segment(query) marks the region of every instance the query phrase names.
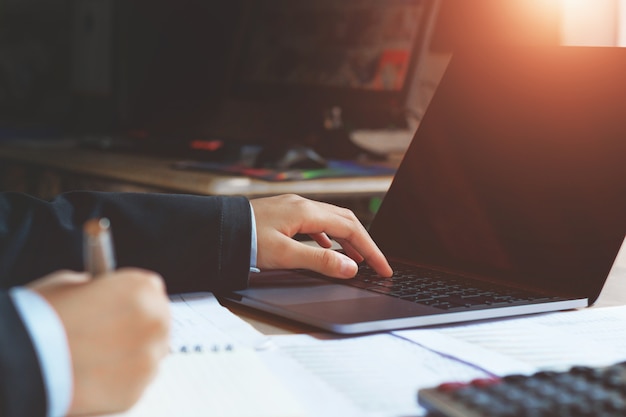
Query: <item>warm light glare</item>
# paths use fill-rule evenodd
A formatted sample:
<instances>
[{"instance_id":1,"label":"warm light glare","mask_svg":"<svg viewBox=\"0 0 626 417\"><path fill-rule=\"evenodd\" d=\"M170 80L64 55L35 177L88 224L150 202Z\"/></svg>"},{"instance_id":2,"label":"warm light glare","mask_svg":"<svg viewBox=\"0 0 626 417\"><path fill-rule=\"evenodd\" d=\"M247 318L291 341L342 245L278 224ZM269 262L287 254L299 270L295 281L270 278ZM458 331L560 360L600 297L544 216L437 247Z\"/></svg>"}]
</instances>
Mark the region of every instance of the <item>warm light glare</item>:
<instances>
[{"instance_id":1,"label":"warm light glare","mask_svg":"<svg viewBox=\"0 0 626 417\"><path fill-rule=\"evenodd\" d=\"M562 35L564 44L573 45L612 46L617 44L619 31L618 26L619 18L620 0L561 0L562 16Z\"/></svg>"},{"instance_id":2,"label":"warm light glare","mask_svg":"<svg viewBox=\"0 0 626 417\"><path fill-rule=\"evenodd\" d=\"M562 5L563 9L571 13L580 14L588 13L592 12L596 7L596 1L582 0L561 0ZM602 2L602 0L599 1Z\"/></svg>"}]
</instances>

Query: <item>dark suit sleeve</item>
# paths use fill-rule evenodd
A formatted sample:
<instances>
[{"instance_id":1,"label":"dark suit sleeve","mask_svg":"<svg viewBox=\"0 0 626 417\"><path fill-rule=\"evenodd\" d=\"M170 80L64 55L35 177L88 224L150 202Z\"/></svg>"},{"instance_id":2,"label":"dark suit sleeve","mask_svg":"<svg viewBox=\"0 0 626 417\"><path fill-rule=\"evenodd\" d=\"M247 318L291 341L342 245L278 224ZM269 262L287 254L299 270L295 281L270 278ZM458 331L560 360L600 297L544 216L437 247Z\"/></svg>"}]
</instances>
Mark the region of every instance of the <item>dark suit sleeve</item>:
<instances>
[{"instance_id":1,"label":"dark suit sleeve","mask_svg":"<svg viewBox=\"0 0 626 417\"><path fill-rule=\"evenodd\" d=\"M38 360L27 331L17 313L9 296L6 291L0 290L0 416L7 417L44 416L46 411L46 397L41 373Z\"/></svg>"},{"instance_id":2,"label":"dark suit sleeve","mask_svg":"<svg viewBox=\"0 0 626 417\"><path fill-rule=\"evenodd\" d=\"M106 217L110 220L118 267L129 266L145 268L158 272L164 277L169 292L199 291L203 290L216 291L246 288L250 263L251 219L249 201L243 197L231 197L141 193L72 192L64 194L49 202L18 193L0 193L0 289L26 283L58 269L82 270L82 225L89 218Z\"/></svg>"}]
</instances>

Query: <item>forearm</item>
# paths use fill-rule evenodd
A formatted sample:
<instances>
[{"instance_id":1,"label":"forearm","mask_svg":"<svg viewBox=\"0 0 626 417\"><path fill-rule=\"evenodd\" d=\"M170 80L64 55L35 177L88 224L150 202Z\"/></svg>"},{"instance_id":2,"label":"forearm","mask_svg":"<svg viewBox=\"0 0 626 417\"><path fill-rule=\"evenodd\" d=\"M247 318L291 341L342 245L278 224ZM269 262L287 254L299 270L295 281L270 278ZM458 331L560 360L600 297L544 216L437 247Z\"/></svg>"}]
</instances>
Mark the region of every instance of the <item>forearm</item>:
<instances>
[{"instance_id":1,"label":"forearm","mask_svg":"<svg viewBox=\"0 0 626 417\"><path fill-rule=\"evenodd\" d=\"M50 203L21 194L0 193L0 279L3 288L25 283L59 269L82 270L82 225L87 218L107 216L111 221L118 265L139 267L157 271L164 277L170 292L241 288L246 285L249 268L251 219L249 204L245 198L231 197L210 197L187 195L75 192L61 195Z\"/></svg>"}]
</instances>

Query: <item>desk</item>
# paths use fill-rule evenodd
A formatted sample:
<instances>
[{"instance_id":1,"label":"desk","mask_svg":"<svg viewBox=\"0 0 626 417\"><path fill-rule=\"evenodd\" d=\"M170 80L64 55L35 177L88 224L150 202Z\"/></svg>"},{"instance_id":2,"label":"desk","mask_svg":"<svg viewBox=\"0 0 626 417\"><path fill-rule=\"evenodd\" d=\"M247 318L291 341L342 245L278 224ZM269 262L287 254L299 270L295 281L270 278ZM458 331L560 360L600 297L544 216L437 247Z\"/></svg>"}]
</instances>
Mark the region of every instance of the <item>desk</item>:
<instances>
[{"instance_id":1,"label":"desk","mask_svg":"<svg viewBox=\"0 0 626 417\"><path fill-rule=\"evenodd\" d=\"M364 223L372 217L369 205L371 198L384 196L391 182L393 176L321 179L300 181L272 182L244 177L205 172L173 170L170 165L181 158L157 157L123 153L108 152L78 148L70 144L57 143L49 144L45 142L25 145L0 144L0 188L4 190L22 191L48 199L64 191L82 189L105 191L165 192L207 195L242 195L251 198L290 193L295 193L306 197L325 201L350 208Z\"/></svg>"},{"instance_id":2,"label":"desk","mask_svg":"<svg viewBox=\"0 0 626 417\"><path fill-rule=\"evenodd\" d=\"M245 177L219 174L207 172L175 170L171 168L172 163L180 159L91 150L78 148L72 145L54 144L50 145L42 144L28 146L5 143L0 145L0 158L4 166L8 164L25 166L48 173L53 172L61 176L60 180L67 183L59 186L68 186L88 180L102 188L147 191L175 192L210 195L244 195L248 197L258 197L288 193L296 193L310 198L327 199L370 196L382 196L391 185L392 176L323 179L300 181L272 182Z\"/></svg>"}]
</instances>

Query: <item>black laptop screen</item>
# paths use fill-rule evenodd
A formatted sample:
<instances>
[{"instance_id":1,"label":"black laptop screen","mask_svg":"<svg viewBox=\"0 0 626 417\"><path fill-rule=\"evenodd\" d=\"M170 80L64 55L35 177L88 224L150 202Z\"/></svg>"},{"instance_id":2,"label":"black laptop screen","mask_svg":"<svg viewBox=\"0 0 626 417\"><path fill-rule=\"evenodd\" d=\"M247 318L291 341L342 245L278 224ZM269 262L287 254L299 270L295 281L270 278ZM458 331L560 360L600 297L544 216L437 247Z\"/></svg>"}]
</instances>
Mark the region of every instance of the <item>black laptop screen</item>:
<instances>
[{"instance_id":1,"label":"black laptop screen","mask_svg":"<svg viewBox=\"0 0 626 417\"><path fill-rule=\"evenodd\" d=\"M540 285L595 299L599 293L626 233L626 49L612 48L557 47L553 48L484 49L456 52L378 213L371 226L371 234L387 255L452 269L507 278L523 285Z\"/></svg>"}]
</instances>

